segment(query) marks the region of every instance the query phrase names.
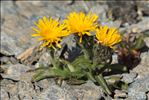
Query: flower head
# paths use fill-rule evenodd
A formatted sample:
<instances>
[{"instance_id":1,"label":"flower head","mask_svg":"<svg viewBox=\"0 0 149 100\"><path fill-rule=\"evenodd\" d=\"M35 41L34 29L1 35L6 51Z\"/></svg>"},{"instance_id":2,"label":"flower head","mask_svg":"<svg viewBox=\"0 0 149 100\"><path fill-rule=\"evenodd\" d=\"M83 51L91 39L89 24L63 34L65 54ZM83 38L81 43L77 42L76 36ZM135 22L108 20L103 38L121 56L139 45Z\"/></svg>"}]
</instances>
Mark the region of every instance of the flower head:
<instances>
[{"instance_id":1,"label":"flower head","mask_svg":"<svg viewBox=\"0 0 149 100\"><path fill-rule=\"evenodd\" d=\"M82 12L79 13L73 12L68 15L66 20L64 20L64 22L68 30L72 33L77 33L78 35L79 37L80 35L80 42L82 42L82 38L84 34L85 36L85 34L89 36L91 35L90 32L90 31L94 31L96 29L97 25L96 20L97 22L98 16L96 14L92 14L90 13L87 15L86 15Z\"/></svg>"},{"instance_id":2,"label":"flower head","mask_svg":"<svg viewBox=\"0 0 149 100\"><path fill-rule=\"evenodd\" d=\"M103 45L111 47L109 48L114 48L114 45L120 42L121 41L121 37L117 29L115 28L108 28L108 26L100 26L96 31L96 36L100 44L101 43Z\"/></svg>"},{"instance_id":3,"label":"flower head","mask_svg":"<svg viewBox=\"0 0 149 100\"><path fill-rule=\"evenodd\" d=\"M43 19L39 19L38 23L35 23L35 25L39 28L33 28L33 29L36 33L35 32L32 36L34 37L39 36L40 38L39 37L38 41L42 41L44 42L41 47L43 47L47 46L55 48L54 47L54 43L55 45L56 43L57 47L61 48L61 45L58 43L61 41L61 37L63 37L69 35L68 31L63 29L67 28L63 25L60 25L60 23L58 21L51 18L48 18L44 16Z\"/></svg>"}]
</instances>

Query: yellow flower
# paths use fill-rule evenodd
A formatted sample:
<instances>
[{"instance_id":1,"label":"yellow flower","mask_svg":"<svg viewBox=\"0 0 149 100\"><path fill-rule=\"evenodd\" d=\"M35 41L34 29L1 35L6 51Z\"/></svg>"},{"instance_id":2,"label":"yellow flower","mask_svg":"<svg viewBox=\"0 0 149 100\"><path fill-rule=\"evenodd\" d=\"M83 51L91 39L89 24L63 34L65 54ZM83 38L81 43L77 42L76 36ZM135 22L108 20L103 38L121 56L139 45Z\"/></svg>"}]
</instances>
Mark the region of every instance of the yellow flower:
<instances>
[{"instance_id":1,"label":"yellow flower","mask_svg":"<svg viewBox=\"0 0 149 100\"><path fill-rule=\"evenodd\" d=\"M108 28L108 26L100 26L96 31L96 36L100 44L101 43L103 45L108 46L113 49L115 44L119 43L121 40L122 40L120 35L117 29L115 28Z\"/></svg>"},{"instance_id":2,"label":"yellow flower","mask_svg":"<svg viewBox=\"0 0 149 100\"><path fill-rule=\"evenodd\" d=\"M90 31L94 31L96 29L97 25L96 20L97 22L98 16L95 14L93 14L89 13L88 15L86 15L82 12L79 13L73 12L68 15L66 20L64 20L64 22L68 30L72 33L77 33L78 35L79 37L80 35L80 44L82 41L83 34L84 36L85 34L89 36L91 35L90 32Z\"/></svg>"},{"instance_id":3,"label":"yellow flower","mask_svg":"<svg viewBox=\"0 0 149 100\"><path fill-rule=\"evenodd\" d=\"M63 25L60 25L60 23L58 21L51 18L48 18L44 16L43 19L39 19L38 23L35 23L35 25L39 28L33 28L33 29L36 33L35 32L32 36L34 37L39 36L40 38L39 37L38 41L42 41L44 42L41 47L42 48L46 46L53 47L54 49L54 44L58 45L56 46L60 48L61 48L61 45L58 43L61 41L61 37L63 37L69 35L68 31L64 29L67 28Z\"/></svg>"}]
</instances>

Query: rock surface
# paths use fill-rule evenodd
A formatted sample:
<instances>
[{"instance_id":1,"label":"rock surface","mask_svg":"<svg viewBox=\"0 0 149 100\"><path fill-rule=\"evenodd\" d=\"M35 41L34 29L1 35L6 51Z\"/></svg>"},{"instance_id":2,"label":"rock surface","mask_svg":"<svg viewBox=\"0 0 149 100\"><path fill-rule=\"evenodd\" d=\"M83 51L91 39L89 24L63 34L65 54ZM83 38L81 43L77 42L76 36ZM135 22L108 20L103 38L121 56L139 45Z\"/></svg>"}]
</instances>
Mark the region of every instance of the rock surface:
<instances>
[{"instance_id":1,"label":"rock surface","mask_svg":"<svg viewBox=\"0 0 149 100\"><path fill-rule=\"evenodd\" d=\"M135 8L136 7L135 2L135 1L126 2L114 0L116 2L107 2L108 6L109 4L109 10L110 8L109 12L109 16L113 16L114 19L117 19L122 20L122 25L126 24L126 23L130 25L130 24L138 22L137 21L137 12ZM123 9L124 8L126 9Z\"/></svg>"},{"instance_id":2,"label":"rock surface","mask_svg":"<svg viewBox=\"0 0 149 100\"><path fill-rule=\"evenodd\" d=\"M145 75L147 76L142 79L135 80L135 82L131 84L130 85L128 91L128 98L130 98L132 100L147 100L147 94L145 93L149 92L149 77L148 79L149 74L147 75Z\"/></svg>"},{"instance_id":3,"label":"rock surface","mask_svg":"<svg viewBox=\"0 0 149 100\"><path fill-rule=\"evenodd\" d=\"M137 73L129 72L131 73L126 74L122 74L123 77L122 80L123 81L129 84L130 83L131 83L136 80L134 79L137 77Z\"/></svg>"},{"instance_id":4,"label":"rock surface","mask_svg":"<svg viewBox=\"0 0 149 100\"><path fill-rule=\"evenodd\" d=\"M31 67L27 66L21 64L18 64L14 65L9 65L4 67L6 68L7 66L7 69L5 73L3 74L2 75L3 78L6 78L11 79L16 81L21 80L21 76L24 74L26 74L26 73L30 68Z\"/></svg>"},{"instance_id":5,"label":"rock surface","mask_svg":"<svg viewBox=\"0 0 149 100\"><path fill-rule=\"evenodd\" d=\"M148 8L149 2L144 0L143 2L137 1L131 1L121 2L115 1L111 2L107 1L97 1L99 0L91 1L84 0L80 1L75 0L67 1L26 1L17 0L13 1L1 1L1 35L0 66L0 77L1 95L1 99L4 100L104 100L111 100L111 97L105 97L100 86L97 86L90 81L83 85L77 86L68 85L64 83L61 87L55 84L55 81L52 79L45 79L38 82L32 83L31 80L33 74L34 76L34 71L28 73L28 70L32 69L39 66L41 63L45 66L49 66L51 62L46 59L49 59L49 55L47 52L38 50L40 43L36 42L36 39L31 37L32 31L31 27L35 27L33 23L37 21L44 16L56 18L64 19L69 12L74 11L82 11L86 13L91 12L96 13L100 17L99 21L101 25L105 25L117 27L120 27L120 32L130 33L129 32L145 34L149 34L149 12ZM125 98L127 100L145 100L149 99L149 48L141 54L141 63L131 70L130 73L126 73L122 74L123 78L121 80L129 84L128 91L124 91L118 90L115 91L114 99L121 100L121 98ZM75 56L80 54L80 50L78 48L74 49L76 44L72 35L63 41L68 44L70 55L66 54L64 58L73 59ZM148 48L149 46L149 38L146 36L145 41ZM113 63L117 63L117 57L115 54L113 57Z\"/></svg>"},{"instance_id":6,"label":"rock surface","mask_svg":"<svg viewBox=\"0 0 149 100\"><path fill-rule=\"evenodd\" d=\"M9 96L7 91L5 89L1 88L0 94L4 94L0 96L2 97L0 98L3 98L3 100L9 100Z\"/></svg>"},{"instance_id":7,"label":"rock surface","mask_svg":"<svg viewBox=\"0 0 149 100\"><path fill-rule=\"evenodd\" d=\"M141 54L141 63L131 71L139 74L138 75L134 82L130 84L129 88L128 89L128 98L132 100L147 100L147 92L149 92L149 76L148 78L149 74L149 66L148 61L149 63L148 59L149 61L149 51L147 52L145 52Z\"/></svg>"},{"instance_id":8,"label":"rock surface","mask_svg":"<svg viewBox=\"0 0 149 100\"><path fill-rule=\"evenodd\" d=\"M139 65L132 70L132 72L138 73L138 74L137 78L140 79L149 74L149 51L142 53L141 56L141 61Z\"/></svg>"},{"instance_id":9,"label":"rock surface","mask_svg":"<svg viewBox=\"0 0 149 100\"><path fill-rule=\"evenodd\" d=\"M31 28L31 27L35 26L33 24L33 22L37 21L40 18L44 16L54 17L55 18L59 18L59 16L62 20L65 16L67 14L71 11L85 11L84 5L85 6L86 4L83 2L85 1L77 2L73 5L68 5L68 2L66 1L54 1L56 2L48 1L2 1L2 8L1 12L2 14L1 19L2 23L1 34L1 44L2 42L1 49L1 53L7 55L13 55L17 56L31 46L36 45L37 43L34 38L30 37L33 32ZM83 4L84 6L82 6Z\"/></svg>"},{"instance_id":10,"label":"rock surface","mask_svg":"<svg viewBox=\"0 0 149 100\"><path fill-rule=\"evenodd\" d=\"M141 2L137 1L136 2L138 6L138 12L139 10L142 14L143 15L149 15L149 9L148 11L149 7L149 1L145 0Z\"/></svg>"},{"instance_id":11,"label":"rock surface","mask_svg":"<svg viewBox=\"0 0 149 100\"><path fill-rule=\"evenodd\" d=\"M99 100L101 98L102 94L99 87L94 85L93 83L89 82L88 83L80 86L74 86L64 85L61 87L60 87L56 85L50 86L50 88L49 88L45 91L39 95L40 96L35 99L37 100L61 100L59 99L64 100L79 100L77 99L86 100Z\"/></svg>"}]
</instances>

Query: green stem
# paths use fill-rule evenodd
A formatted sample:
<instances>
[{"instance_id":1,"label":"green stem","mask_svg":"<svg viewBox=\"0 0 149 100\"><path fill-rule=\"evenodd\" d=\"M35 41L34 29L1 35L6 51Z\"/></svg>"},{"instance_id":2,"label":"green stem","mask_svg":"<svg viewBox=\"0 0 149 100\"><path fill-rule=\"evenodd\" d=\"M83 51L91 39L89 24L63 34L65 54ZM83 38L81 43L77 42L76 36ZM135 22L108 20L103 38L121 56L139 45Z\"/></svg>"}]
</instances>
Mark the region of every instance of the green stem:
<instances>
[{"instance_id":1,"label":"green stem","mask_svg":"<svg viewBox=\"0 0 149 100\"><path fill-rule=\"evenodd\" d=\"M46 69L42 70L33 76L32 81L32 82L39 81L46 78L52 77L56 75L52 69Z\"/></svg>"},{"instance_id":2,"label":"green stem","mask_svg":"<svg viewBox=\"0 0 149 100\"><path fill-rule=\"evenodd\" d=\"M50 55L49 56L51 64L52 62L53 67L57 67L55 66L54 53L52 49L49 49L48 51Z\"/></svg>"},{"instance_id":3,"label":"green stem","mask_svg":"<svg viewBox=\"0 0 149 100\"><path fill-rule=\"evenodd\" d=\"M96 81L100 84L104 91L107 95L111 95L111 93L110 88L109 88L107 83L103 76L102 75L102 74L97 75L99 76L95 76Z\"/></svg>"},{"instance_id":4,"label":"green stem","mask_svg":"<svg viewBox=\"0 0 149 100\"><path fill-rule=\"evenodd\" d=\"M85 57L85 58L89 59L89 53L88 52L82 44L79 44L79 45L82 49L83 53Z\"/></svg>"},{"instance_id":5,"label":"green stem","mask_svg":"<svg viewBox=\"0 0 149 100\"><path fill-rule=\"evenodd\" d=\"M87 72L87 75L90 80L94 82L96 82L96 81L93 75L89 72Z\"/></svg>"},{"instance_id":6,"label":"green stem","mask_svg":"<svg viewBox=\"0 0 149 100\"><path fill-rule=\"evenodd\" d=\"M73 66L74 65L68 64L67 65L68 67L71 72L74 72L75 70Z\"/></svg>"},{"instance_id":7,"label":"green stem","mask_svg":"<svg viewBox=\"0 0 149 100\"><path fill-rule=\"evenodd\" d=\"M51 62L53 66L53 68L55 68L59 67L59 63L60 64L58 59L57 59L55 54L56 50L55 49L51 49L49 50L50 56L49 57Z\"/></svg>"},{"instance_id":8,"label":"green stem","mask_svg":"<svg viewBox=\"0 0 149 100\"><path fill-rule=\"evenodd\" d=\"M69 70L72 72L76 71L75 70L74 66L67 61L63 59L59 59L62 63L67 65Z\"/></svg>"}]
</instances>

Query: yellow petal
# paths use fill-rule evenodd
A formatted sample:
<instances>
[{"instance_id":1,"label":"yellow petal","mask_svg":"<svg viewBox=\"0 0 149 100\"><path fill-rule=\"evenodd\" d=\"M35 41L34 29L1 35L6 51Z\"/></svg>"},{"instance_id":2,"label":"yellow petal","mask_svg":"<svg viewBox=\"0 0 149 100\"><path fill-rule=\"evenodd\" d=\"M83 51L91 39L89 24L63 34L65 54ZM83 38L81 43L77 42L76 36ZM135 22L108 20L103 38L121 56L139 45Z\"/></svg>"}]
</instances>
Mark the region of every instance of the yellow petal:
<instances>
[{"instance_id":1,"label":"yellow petal","mask_svg":"<svg viewBox=\"0 0 149 100\"><path fill-rule=\"evenodd\" d=\"M59 43L55 44L58 46L56 47L62 48L60 44Z\"/></svg>"},{"instance_id":2,"label":"yellow petal","mask_svg":"<svg viewBox=\"0 0 149 100\"><path fill-rule=\"evenodd\" d=\"M40 38L36 41L40 41L44 40L44 38Z\"/></svg>"},{"instance_id":3,"label":"yellow petal","mask_svg":"<svg viewBox=\"0 0 149 100\"><path fill-rule=\"evenodd\" d=\"M82 36L80 36L80 38L79 42L82 43Z\"/></svg>"},{"instance_id":4,"label":"yellow petal","mask_svg":"<svg viewBox=\"0 0 149 100\"><path fill-rule=\"evenodd\" d=\"M89 36L91 36L90 32L83 32Z\"/></svg>"},{"instance_id":5,"label":"yellow petal","mask_svg":"<svg viewBox=\"0 0 149 100\"><path fill-rule=\"evenodd\" d=\"M32 37L40 36L40 34L32 34Z\"/></svg>"},{"instance_id":6,"label":"yellow petal","mask_svg":"<svg viewBox=\"0 0 149 100\"><path fill-rule=\"evenodd\" d=\"M78 12L73 12L68 15L66 20L64 20L65 25L69 32L72 33L77 33L78 35L79 37L80 35L80 40L78 41L82 41L82 36L86 34L86 35L91 36L91 34L87 31L95 31L95 30L97 26L96 22L94 21L96 21L98 16L95 15L97 14L92 14L90 13L86 15L86 14L82 12L76 13Z\"/></svg>"},{"instance_id":7,"label":"yellow petal","mask_svg":"<svg viewBox=\"0 0 149 100\"><path fill-rule=\"evenodd\" d=\"M119 43L121 41L121 37L117 30L115 29L117 28L110 28L107 26L99 26L101 27L97 29L96 32L96 37L101 44L107 46L108 46L113 49L115 44Z\"/></svg>"},{"instance_id":8,"label":"yellow petal","mask_svg":"<svg viewBox=\"0 0 149 100\"><path fill-rule=\"evenodd\" d=\"M33 37L39 36L41 37L37 40L39 41L43 41L43 43L41 47L49 46L53 48L53 46L55 46L54 44L59 41L61 40L61 38L70 34L70 31L67 31L66 28L65 24L59 24L61 23L57 20L52 19L54 18L47 18L45 15L41 20L40 18L37 24L35 21L35 26L36 24L37 28L31 28L37 33L32 34ZM60 47L59 44L55 44L59 46L57 47Z\"/></svg>"},{"instance_id":9,"label":"yellow petal","mask_svg":"<svg viewBox=\"0 0 149 100\"><path fill-rule=\"evenodd\" d=\"M32 30L33 30L38 33L40 32L40 31L33 27Z\"/></svg>"}]
</instances>

